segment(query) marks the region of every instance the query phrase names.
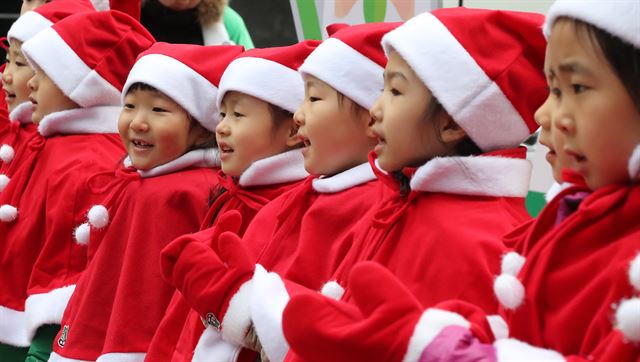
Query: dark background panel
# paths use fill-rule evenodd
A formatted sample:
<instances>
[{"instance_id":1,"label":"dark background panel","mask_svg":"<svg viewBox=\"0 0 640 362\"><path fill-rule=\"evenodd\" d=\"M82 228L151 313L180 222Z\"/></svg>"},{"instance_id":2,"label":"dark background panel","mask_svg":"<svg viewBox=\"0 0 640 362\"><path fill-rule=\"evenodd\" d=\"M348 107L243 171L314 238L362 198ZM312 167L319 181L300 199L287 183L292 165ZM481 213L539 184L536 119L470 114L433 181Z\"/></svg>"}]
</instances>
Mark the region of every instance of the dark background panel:
<instances>
[{"instance_id":1,"label":"dark background panel","mask_svg":"<svg viewBox=\"0 0 640 362\"><path fill-rule=\"evenodd\" d=\"M289 0L231 0L229 5L242 16L249 31L256 47L267 47L289 45L296 43L297 39L294 23Z\"/></svg>"}]
</instances>

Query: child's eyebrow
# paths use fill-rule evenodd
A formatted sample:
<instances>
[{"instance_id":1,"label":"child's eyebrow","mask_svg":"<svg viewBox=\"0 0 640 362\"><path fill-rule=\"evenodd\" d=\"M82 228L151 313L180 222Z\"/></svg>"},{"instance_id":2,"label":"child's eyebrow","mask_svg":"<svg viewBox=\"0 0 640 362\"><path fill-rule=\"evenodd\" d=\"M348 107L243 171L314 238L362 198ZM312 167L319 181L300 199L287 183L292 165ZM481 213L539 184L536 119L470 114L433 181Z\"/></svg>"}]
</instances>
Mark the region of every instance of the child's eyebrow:
<instances>
[{"instance_id":1,"label":"child's eyebrow","mask_svg":"<svg viewBox=\"0 0 640 362\"><path fill-rule=\"evenodd\" d=\"M383 74L383 75L386 80L390 80L396 77L403 78L401 79L407 80L406 76L401 72L397 71L386 72L386 70Z\"/></svg>"},{"instance_id":2,"label":"child's eyebrow","mask_svg":"<svg viewBox=\"0 0 640 362\"><path fill-rule=\"evenodd\" d=\"M559 65L558 69L559 67L560 72L567 73L575 73L585 75L592 75L592 72L588 68L576 61L569 61Z\"/></svg>"}]
</instances>

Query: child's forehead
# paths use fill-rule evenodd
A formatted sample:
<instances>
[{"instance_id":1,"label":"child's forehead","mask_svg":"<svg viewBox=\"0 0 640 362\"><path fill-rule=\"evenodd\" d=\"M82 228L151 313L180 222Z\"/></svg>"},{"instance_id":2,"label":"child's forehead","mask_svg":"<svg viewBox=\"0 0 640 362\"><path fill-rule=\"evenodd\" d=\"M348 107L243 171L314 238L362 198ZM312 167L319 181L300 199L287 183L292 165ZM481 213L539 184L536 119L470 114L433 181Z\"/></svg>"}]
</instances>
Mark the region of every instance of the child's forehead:
<instances>
[{"instance_id":1,"label":"child's forehead","mask_svg":"<svg viewBox=\"0 0 640 362\"><path fill-rule=\"evenodd\" d=\"M239 105L254 105L258 104L267 103L261 99L245 93L237 91L233 90L226 92L222 100L222 105L229 107Z\"/></svg>"}]
</instances>

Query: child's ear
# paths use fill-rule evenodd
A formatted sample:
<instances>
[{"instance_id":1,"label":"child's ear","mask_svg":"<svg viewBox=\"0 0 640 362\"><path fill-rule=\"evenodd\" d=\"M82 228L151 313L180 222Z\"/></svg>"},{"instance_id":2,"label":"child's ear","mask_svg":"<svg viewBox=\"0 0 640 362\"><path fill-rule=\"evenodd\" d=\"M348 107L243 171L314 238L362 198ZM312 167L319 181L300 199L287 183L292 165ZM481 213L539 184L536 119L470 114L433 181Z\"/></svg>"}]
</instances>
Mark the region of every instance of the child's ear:
<instances>
[{"instance_id":1,"label":"child's ear","mask_svg":"<svg viewBox=\"0 0 640 362\"><path fill-rule=\"evenodd\" d=\"M209 130L198 124L198 127L196 131L196 135L193 144L194 146L199 147L210 143L215 140L215 133Z\"/></svg>"},{"instance_id":2,"label":"child's ear","mask_svg":"<svg viewBox=\"0 0 640 362\"><path fill-rule=\"evenodd\" d=\"M458 125L449 114L441 118L440 123L440 133L442 142L446 144L453 144L457 143L467 137L467 135L463 128Z\"/></svg>"},{"instance_id":3,"label":"child's ear","mask_svg":"<svg viewBox=\"0 0 640 362\"><path fill-rule=\"evenodd\" d=\"M287 138L286 143L287 146L292 148L298 146L301 142L297 135L299 127L293 119L292 119L289 125L288 134Z\"/></svg>"}]
</instances>

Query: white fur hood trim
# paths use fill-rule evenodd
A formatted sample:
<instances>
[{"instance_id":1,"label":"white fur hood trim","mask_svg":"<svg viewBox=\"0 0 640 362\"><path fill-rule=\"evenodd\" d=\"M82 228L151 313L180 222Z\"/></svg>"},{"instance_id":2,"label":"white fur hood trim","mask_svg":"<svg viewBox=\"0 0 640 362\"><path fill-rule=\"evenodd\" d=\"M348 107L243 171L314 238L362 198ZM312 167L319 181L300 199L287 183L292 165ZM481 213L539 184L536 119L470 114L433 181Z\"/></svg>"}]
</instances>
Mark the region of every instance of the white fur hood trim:
<instances>
[{"instance_id":1,"label":"white fur hood trim","mask_svg":"<svg viewBox=\"0 0 640 362\"><path fill-rule=\"evenodd\" d=\"M303 179L309 176L304 167L304 159L300 149L296 149L262 159L255 162L245 170L239 179L239 184L243 187L271 185L296 181Z\"/></svg>"},{"instance_id":2,"label":"white fur hood trim","mask_svg":"<svg viewBox=\"0 0 640 362\"><path fill-rule=\"evenodd\" d=\"M46 138L57 134L109 134L118 133L117 125L120 112L122 108L119 106L95 106L97 107L80 108L51 113L43 118L38 127L39 133Z\"/></svg>"},{"instance_id":3,"label":"white fur hood trim","mask_svg":"<svg viewBox=\"0 0 640 362\"><path fill-rule=\"evenodd\" d=\"M313 179L312 184L314 190L320 193L337 193L368 182L376 179L370 164L367 162L330 177Z\"/></svg>"},{"instance_id":4,"label":"white fur hood trim","mask_svg":"<svg viewBox=\"0 0 640 362\"><path fill-rule=\"evenodd\" d=\"M635 147L635 148L628 162L628 169L630 178L633 180L640 178L640 144Z\"/></svg>"},{"instance_id":5,"label":"white fur hood trim","mask_svg":"<svg viewBox=\"0 0 640 362\"><path fill-rule=\"evenodd\" d=\"M172 173L190 167L206 167L210 168L220 166L219 150L216 148L208 148L206 149L199 149L188 152L174 160L145 171L139 169L138 172L142 178L147 178L159 176ZM124 161L124 166L127 167L131 166L131 160L128 156Z\"/></svg>"},{"instance_id":6,"label":"white fur hood trim","mask_svg":"<svg viewBox=\"0 0 640 362\"><path fill-rule=\"evenodd\" d=\"M23 102L16 106L10 114L9 116L10 120L14 121L18 121L22 124L32 123L32 110L33 104L29 101Z\"/></svg>"},{"instance_id":7,"label":"white fur hood trim","mask_svg":"<svg viewBox=\"0 0 640 362\"><path fill-rule=\"evenodd\" d=\"M411 180L410 185L412 190L426 192L436 192L469 195L508 197L523 197L527 196L532 167L530 162L523 159L492 156L473 156L471 157L440 157L432 159L418 169Z\"/></svg>"}]
</instances>

